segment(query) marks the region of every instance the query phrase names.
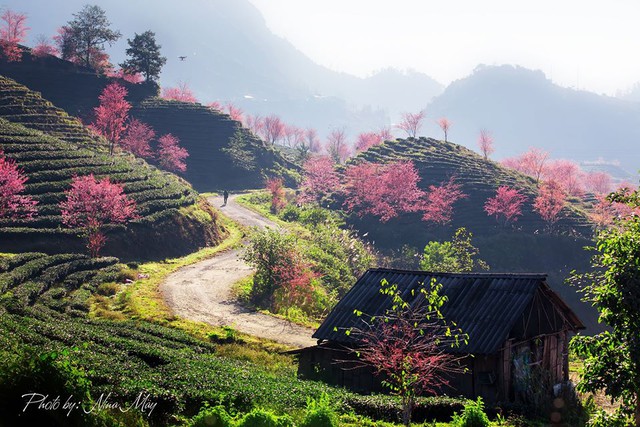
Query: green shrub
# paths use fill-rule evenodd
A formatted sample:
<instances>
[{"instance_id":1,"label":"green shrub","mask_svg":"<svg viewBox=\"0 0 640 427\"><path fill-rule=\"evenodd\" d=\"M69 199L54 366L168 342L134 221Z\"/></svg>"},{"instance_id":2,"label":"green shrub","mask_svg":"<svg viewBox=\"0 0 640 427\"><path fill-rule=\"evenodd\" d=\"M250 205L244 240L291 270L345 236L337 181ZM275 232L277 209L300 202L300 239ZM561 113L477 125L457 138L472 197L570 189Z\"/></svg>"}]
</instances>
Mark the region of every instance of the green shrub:
<instances>
[{"instance_id":1,"label":"green shrub","mask_svg":"<svg viewBox=\"0 0 640 427\"><path fill-rule=\"evenodd\" d=\"M267 410L261 409L255 409L243 416L236 425L236 427L292 427L295 425L289 416L278 416Z\"/></svg>"},{"instance_id":2,"label":"green shrub","mask_svg":"<svg viewBox=\"0 0 640 427\"><path fill-rule=\"evenodd\" d=\"M337 415L330 403L329 396L324 392L318 400L311 398L307 398L307 411L305 417L299 427L338 427L339 423Z\"/></svg>"},{"instance_id":3,"label":"green shrub","mask_svg":"<svg viewBox=\"0 0 640 427\"><path fill-rule=\"evenodd\" d=\"M232 419L223 406L218 406L212 407L204 406L196 416L194 416L188 424L189 427L232 427Z\"/></svg>"},{"instance_id":4,"label":"green shrub","mask_svg":"<svg viewBox=\"0 0 640 427\"><path fill-rule=\"evenodd\" d=\"M452 424L457 427L487 427L490 425L490 421L484 411L484 405L481 397L478 397L475 402L471 401L466 404L462 412L453 416Z\"/></svg>"}]
</instances>

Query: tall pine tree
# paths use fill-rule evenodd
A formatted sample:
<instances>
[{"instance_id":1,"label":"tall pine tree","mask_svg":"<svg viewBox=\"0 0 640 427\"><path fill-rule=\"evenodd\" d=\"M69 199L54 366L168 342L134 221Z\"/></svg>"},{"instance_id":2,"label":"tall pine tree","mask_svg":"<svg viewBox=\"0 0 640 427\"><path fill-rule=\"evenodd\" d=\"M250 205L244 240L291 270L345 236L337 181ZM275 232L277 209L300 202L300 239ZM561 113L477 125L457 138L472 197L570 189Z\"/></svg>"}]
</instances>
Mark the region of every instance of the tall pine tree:
<instances>
[{"instance_id":1,"label":"tall pine tree","mask_svg":"<svg viewBox=\"0 0 640 427\"><path fill-rule=\"evenodd\" d=\"M139 34L136 33L133 39L127 39L130 47L125 51L129 58L119 66L129 74L142 73L147 81L154 81L158 78L162 68L166 62L166 58L161 55L160 50L161 46L156 43L155 33L149 30Z\"/></svg>"}]
</instances>

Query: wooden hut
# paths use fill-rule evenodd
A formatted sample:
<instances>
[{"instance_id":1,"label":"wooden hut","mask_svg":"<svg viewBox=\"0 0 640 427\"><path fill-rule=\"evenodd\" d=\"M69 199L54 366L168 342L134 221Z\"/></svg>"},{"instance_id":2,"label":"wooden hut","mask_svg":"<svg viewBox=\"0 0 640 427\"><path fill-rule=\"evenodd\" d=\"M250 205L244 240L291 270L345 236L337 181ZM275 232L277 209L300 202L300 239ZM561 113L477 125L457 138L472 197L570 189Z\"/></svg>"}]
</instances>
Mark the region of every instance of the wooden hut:
<instances>
[{"instance_id":1,"label":"wooden hut","mask_svg":"<svg viewBox=\"0 0 640 427\"><path fill-rule=\"evenodd\" d=\"M442 286L442 292L448 299L441 310L446 320L455 322L469 338L468 343L449 350L464 355L467 372L451 378L450 387L442 393L473 398L480 396L488 403L524 399L528 389L551 391L553 386L568 381L568 347L569 334L585 328L577 316L546 283L546 274L437 273L377 268L367 271L335 307L312 337L318 338L318 345L297 351L299 358L299 376L307 378L319 379L359 391L377 391L381 389L379 380L367 369L348 370L344 368L344 358L357 357L349 350L358 346L353 337L344 331L357 326L361 319L353 313L357 310L372 316L384 315L389 308L390 299L379 292L382 280L396 285L404 300L410 303L415 302L418 288L434 280Z\"/></svg>"}]
</instances>

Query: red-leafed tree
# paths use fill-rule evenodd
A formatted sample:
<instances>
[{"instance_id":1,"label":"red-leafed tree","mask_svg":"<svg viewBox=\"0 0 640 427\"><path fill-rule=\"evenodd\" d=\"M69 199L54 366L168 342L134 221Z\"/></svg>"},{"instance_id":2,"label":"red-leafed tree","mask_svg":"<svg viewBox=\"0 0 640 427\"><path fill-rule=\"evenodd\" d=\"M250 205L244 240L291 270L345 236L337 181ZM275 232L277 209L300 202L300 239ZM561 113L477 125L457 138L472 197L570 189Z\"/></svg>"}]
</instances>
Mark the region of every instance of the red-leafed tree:
<instances>
[{"instance_id":1,"label":"red-leafed tree","mask_svg":"<svg viewBox=\"0 0 640 427\"><path fill-rule=\"evenodd\" d=\"M262 131L261 135L266 142L273 145L280 141L283 138L285 130L285 124L277 115L271 115L264 118L263 122Z\"/></svg>"},{"instance_id":2,"label":"red-leafed tree","mask_svg":"<svg viewBox=\"0 0 640 427\"><path fill-rule=\"evenodd\" d=\"M581 196L584 192L583 182L584 180L584 175L580 167L574 162L567 160L555 160L547 165L544 175L546 181L554 181L561 186L566 193L573 196Z\"/></svg>"},{"instance_id":3,"label":"red-leafed tree","mask_svg":"<svg viewBox=\"0 0 640 427\"><path fill-rule=\"evenodd\" d=\"M541 179L545 176L547 166L547 162L549 157L549 153L537 148L532 147L526 152L519 156L502 160L501 164L506 167L516 170L532 177L539 183Z\"/></svg>"},{"instance_id":4,"label":"red-leafed tree","mask_svg":"<svg viewBox=\"0 0 640 427\"><path fill-rule=\"evenodd\" d=\"M340 190L340 181L337 173L334 167L334 163L328 156L317 156L309 159L304 163L303 168L304 173L301 188L301 192L298 200L302 203L308 203L312 202L321 203L327 199L331 195Z\"/></svg>"},{"instance_id":5,"label":"red-leafed tree","mask_svg":"<svg viewBox=\"0 0 640 427\"><path fill-rule=\"evenodd\" d=\"M104 136L110 143L110 154L113 154L114 145L119 143L122 135L125 129L129 111L132 106L126 101L127 91L124 87L116 83L110 83L103 91L99 97L100 105L94 108L95 119L91 126L100 134Z\"/></svg>"},{"instance_id":6,"label":"red-leafed tree","mask_svg":"<svg viewBox=\"0 0 640 427\"><path fill-rule=\"evenodd\" d=\"M0 44L4 56L8 62L20 61L22 58L22 52L18 44L25 41L27 32L29 29L26 25L27 16L25 14L17 13L7 8L0 16L1 23L0 28Z\"/></svg>"},{"instance_id":7,"label":"red-leafed tree","mask_svg":"<svg viewBox=\"0 0 640 427\"><path fill-rule=\"evenodd\" d=\"M221 103L217 101L214 101L207 104L208 107L220 112L224 111L223 110L223 107Z\"/></svg>"},{"instance_id":8,"label":"red-leafed tree","mask_svg":"<svg viewBox=\"0 0 640 427\"><path fill-rule=\"evenodd\" d=\"M276 283L276 289L273 296L274 304L274 308L276 312L281 312L290 307L295 307L300 308L307 312L311 311L314 289L314 282L320 275L312 270L312 265L303 260L299 252L292 250L288 250L278 261L274 267L273 275Z\"/></svg>"},{"instance_id":9,"label":"red-leafed tree","mask_svg":"<svg viewBox=\"0 0 640 427\"><path fill-rule=\"evenodd\" d=\"M349 166L345 172L345 183L344 188L345 198L344 205L348 212L362 216L368 214L380 218L380 221L385 222L397 216L401 213L420 211L423 207L424 192L417 187L420 178L412 161L404 161L386 165L365 162Z\"/></svg>"},{"instance_id":10,"label":"red-leafed tree","mask_svg":"<svg viewBox=\"0 0 640 427\"><path fill-rule=\"evenodd\" d=\"M562 187L557 183L553 181L546 181L540 186L538 195L534 201L533 208L547 224L549 231L552 231L555 224L560 218L560 215L565 205L566 199L566 194Z\"/></svg>"},{"instance_id":11,"label":"red-leafed tree","mask_svg":"<svg viewBox=\"0 0 640 427\"><path fill-rule=\"evenodd\" d=\"M383 142L385 141L389 141L394 140L394 137L392 133L390 128L386 126L384 126L376 133L379 135Z\"/></svg>"},{"instance_id":12,"label":"red-leafed tree","mask_svg":"<svg viewBox=\"0 0 640 427\"><path fill-rule=\"evenodd\" d=\"M326 151L336 163L344 163L350 154L350 150L347 144L347 139L346 134L344 129L335 129L330 132L327 138Z\"/></svg>"},{"instance_id":13,"label":"red-leafed tree","mask_svg":"<svg viewBox=\"0 0 640 427\"><path fill-rule=\"evenodd\" d=\"M443 386L447 386L451 375L466 372L461 363L464 357L447 352L448 348L455 347L468 342L468 336L453 323L446 320L441 312L441 308L446 302L446 297L441 295L442 285L432 282L412 291L412 300L405 301L398 286L382 280L380 291L388 301L386 311L375 316L355 311L360 321L356 326L345 331L355 342L350 349L356 356L355 360L342 360L345 369L364 368L372 369L381 379L390 392L400 397L402 402L402 418L405 426L409 426L416 397L423 394L438 394Z\"/></svg>"},{"instance_id":14,"label":"red-leafed tree","mask_svg":"<svg viewBox=\"0 0 640 427\"><path fill-rule=\"evenodd\" d=\"M269 192L271 196L271 209L272 213L276 213L286 206L286 201L284 187L282 178L271 178L266 181L266 188Z\"/></svg>"},{"instance_id":15,"label":"red-leafed tree","mask_svg":"<svg viewBox=\"0 0 640 427\"><path fill-rule=\"evenodd\" d=\"M31 54L37 58L41 58L45 57L49 55L53 56L57 56L60 52L58 50L47 37L41 34L37 37L36 44L32 49Z\"/></svg>"},{"instance_id":16,"label":"red-leafed tree","mask_svg":"<svg viewBox=\"0 0 640 427\"><path fill-rule=\"evenodd\" d=\"M437 123L443 132L444 134L444 141L448 143L448 132L451 126L451 121L446 118L443 117L438 120Z\"/></svg>"},{"instance_id":17,"label":"red-leafed tree","mask_svg":"<svg viewBox=\"0 0 640 427\"><path fill-rule=\"evenodd\" d=\"M493 142L493 138L490 132L486 129L482 129L478 138L478 142L480 150L485 160L488 160L488 158L494 151Z\"/></svg>"},{"instance_id":18,"label":"red-leafed tree","mask_svg":"<svg viewBox=\"0 0 640 427\"><path fill-rule=\"evenodd\" d=\"M231 118L231 119L242 123L243 121L243 110L231 103L226 103L225 108L227 113Z\"/></svg>"},{"instance_id":19,"label":"red-leafed tree","mask_svg":"<svg viewBox=\"0 0 640 427\"><path fill-rule=\"evenodd\" d=\"M154 157L149 143L155 138L155 132L151 127L145 124L136 119L132 119L129 123L125 132L120 142L122 147L126 150L140 157L147 158Z\"/></svg>"},{"instance_id":20,"label":"red-leafed tree","mask_svg":"<svg viewBox=\"0 0 640 427\"><path fill-rule=\"evenodd\" d=\"M161 166L166 169L173 172L186 172L186 164L185 160L189 155L188 151L179 145L180 142L178 138L169 133L169 134L164 135L158 139L158 144L157 157Z\"/></svg>"},{"instance_id":21,"label":"red-leafed tree","mask_svg":"<svg viewBox=\"0 0 640 427\"><path fill-rule=\"evenodd\" d=\"M522 215L522 207L527 199L525 195L521 194L519 190L505 186L500 186L497 190L495 196L488 199L483 206L488 215L493 216L504 226L512 222L517 221L518 217Z\"/></svg>"},{"instance_id":22,"label":"red-leafed tree","mask_svg":"<svg viewBox=\"0 0 640 427\"><path fill-rule=\"evenodd\" d=\"M162 98L169 100L173 100L183 102L192 103L196 103L197 99L187 83L185 82L180 82L177 87L170 87L162 89Z\"/></svg>"},{"instance_id":23,"label":"red-leafed tree","mask_svg":"<svg viewBox=\"0 0 640 427\"><path fill-rule=\"evenodd\" d=\"M73 177L71 187L66 193L66 199L60 203L63 224L69 227L80 229L80 234L87 239L87 247L92 257L97 257L99 252L106 242L106 237L102 228L109 224L124 224L137 217L135 202L126 196L121 185L110 182L109 177L97 181L93 175Z\"/></svg>"},{"instance_id":24,"label":"red-leafed tree","mask_svg":"<svg viewBox=\"0 0 640 427\"><path fill-rule=\"evenodd\" d=\"M462 190L462 185L455 182L453 177L447 181L438 186L430 185L423 208L423 221L433 222L439 225L445 225L453 219L454 205L457 201L468 196Z\"/></svg>"},{"instance_id":25,"label":"red-leafed tree","mask_svg":"<svg viewBox=\"0 0 640 427\"><path fill-rule=\"evenodd\" d=\"M36 214L36 206L37 202L30 196L20 194L24 191L24 184L27 180L27 178L18 167L14 160L6 158L1 149L0 152L0 218L21 219L19 218L30 219Z\"/></svg>"},{"instance_id":26,"label":"red-leafed tree","mask_svg":"<svg viewBox=\"0 0 640 427\"><path fill-rule=\"evenodd\" d=\"M595 172L589 172L584 175L584 186L587 190L596 195L602 195L607 194L611 192L613 188L612 176L604 172Z\"/></svg>"},{"instance_id":27,"label":"red-leafed tree","mask_svg":"<svg viewBox=\"0 0 640 427\"><path fill-rule=\"evenodd\" d=\"M407 112L402 114L400 123L396 126L400 129L406 132L409 137L415 138L417 134L423 123L424 119L426 115L424 110L417 113L411 113Z\"/></svg>"},{"instance_id":28,"label":"red-leafed tree","mask_svg":"<svg viewBox=\"0 0 640 427\"><path fill-rule=\"evenodd\" d=\"M355 145L355 151L360 152L365 151L371 147L378 145L384 142L384 141L380 134L373 132L366 132L358 135Z\"/></svg>"}]
</instances>

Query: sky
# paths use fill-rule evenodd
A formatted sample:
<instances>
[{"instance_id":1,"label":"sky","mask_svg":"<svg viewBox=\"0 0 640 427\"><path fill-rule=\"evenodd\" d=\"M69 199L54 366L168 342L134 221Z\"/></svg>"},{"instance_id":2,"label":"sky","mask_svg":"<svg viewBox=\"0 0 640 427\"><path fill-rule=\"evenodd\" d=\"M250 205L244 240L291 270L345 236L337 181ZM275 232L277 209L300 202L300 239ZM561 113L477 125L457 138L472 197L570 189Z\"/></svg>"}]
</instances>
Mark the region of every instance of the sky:
<instances>
[{"instance_id":1,"label":"sky","mask_svg":"<svg viewBox=\"0 0 640 427\"><path fill-rule=\"evenodd\" d=\"M538 0L534 1L510 0L250 0L262 13L270 29L278 35L285 38L314 61L329 68L364 77L389 66L423 72L445 85L470 74L478 64L494 65L511 64L542 70L551 80L562 86L592 91L600 94L615 95L629 89L640 80L640 0Z\"/></svg>"}]
</instances>

